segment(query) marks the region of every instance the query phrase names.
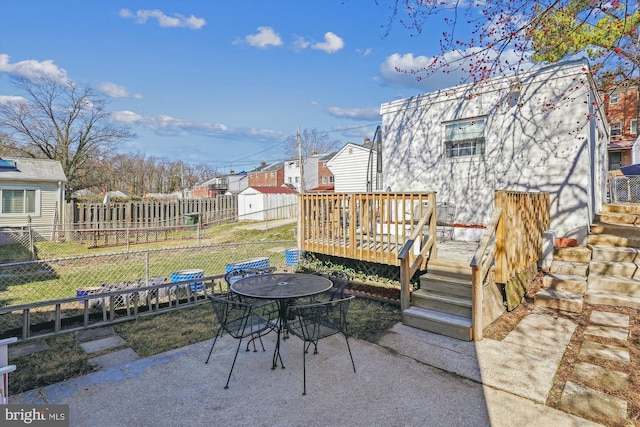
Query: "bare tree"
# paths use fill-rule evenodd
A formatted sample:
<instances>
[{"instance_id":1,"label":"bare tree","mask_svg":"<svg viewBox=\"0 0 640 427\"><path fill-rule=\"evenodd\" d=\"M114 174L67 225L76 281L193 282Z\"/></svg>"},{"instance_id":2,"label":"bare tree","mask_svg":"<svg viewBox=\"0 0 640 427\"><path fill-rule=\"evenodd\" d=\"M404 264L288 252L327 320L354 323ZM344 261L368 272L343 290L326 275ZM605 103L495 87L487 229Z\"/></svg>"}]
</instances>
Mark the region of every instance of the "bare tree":
<instances>
[{"instance_id":1,"label":"bare tree","mask_svg":"<svg viewBox=\"0 0 640 427\"><path fill-rule=\"evenodd\" d=\"M320 154L330 152L335 150L340 141L338 140L331 139L328 132L315 129L310 130L305 128L300 134L301 144L300 142L302 157L305 158L311 156L313 152ZM298 148L298 139L297 135L287 136L285 148L284 149L285 155L288 158L297 158L299 153Z\"/></svg>"},{"instance_id":2,"label":"bare tree","mask_svg":"<svg viewBox=\"0 0 640 427\"><path fill-rule=\"evenodd\" d=\"M80 189L90 184L80 177L90 175L83 172L87 165L114 149L117 145L135 136L128 128L114 125L109 119L109 113L106 109L106 101L98 96L91 87L81 87L70 81L61 82L51 78L46 78L36 81L18 79L14 81L16 87L24 98L17 97L13 100L0 104L0 130L5 132L12 138L22 155L38 158L46 158L60 161L69 182L68 191Z\"/></svg>"}]
</instances>

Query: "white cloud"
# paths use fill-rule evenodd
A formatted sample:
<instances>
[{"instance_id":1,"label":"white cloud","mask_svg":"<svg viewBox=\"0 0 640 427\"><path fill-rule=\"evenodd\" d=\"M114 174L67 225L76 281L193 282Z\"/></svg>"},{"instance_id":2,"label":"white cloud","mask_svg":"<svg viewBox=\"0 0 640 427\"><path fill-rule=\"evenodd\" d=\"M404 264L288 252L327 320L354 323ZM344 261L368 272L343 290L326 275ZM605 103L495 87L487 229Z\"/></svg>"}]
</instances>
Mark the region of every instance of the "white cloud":
<instances>
[{"instance_id":1,"label":"white cloud","mask_svg":"<svg viewBox=\"0 0 640 427\"><path fill-rule=\"evenodd\" d=\"M0 104L12 104L23 103L27 103L26 99L20 96L14 96L0 95Z\"/></svg>"},{"instance_id":2,"label":"white cloud","mask_svg":"<svg viewBox=\"0 0 640 427\"><path fill-rule=\"evenodd\" d=\"M145 130L152 131L157 135L166 136L185 136L196 135L215 138L220 138L242 140L249 138L258 140L273 141L282 141L286 136L280 133L266 129L250 128L244 128L232 129L223 124L217 123L203 122L180 119L165 115L155 116L143 116L131 111L119 111L111 114L111 118L115 121L132 126L137 126Z\"/></svg>"},{"instance_id":3,"label":"white cloud","mask_svg":"<svg viewBox=\"0 0 640 427\"><path fill-rule=\"evenodd\" d=\"M311 43L303 38L302 36L295 35L294 38L293 47L294 51L298 51L303 50L309 47Z\"/></svg>"},{"instance_id":4,"label":"white cloud","mask_svg":"<svg viewBox=\"0 0 640 427\"><path fill-rule=\"evenodd\" d=\"M11 64L9 55L5 54L0 54L0 73L7 73L15 77L25 78L31 81L35 81L47 78L52 78L58 81L63 82L68 81L66 70L63 69L54 64L53 60L38 61L36 60L26 60Z\"/></svg>"},{"instance_id":5,"label":"white cloud","mask_svg":"<svg viewBox=\"0 0 640 427\"><path fill-rule=\"evenodd\" d=\"M384 86L415 88L424 91L431 91L454 86L472 80L474 76L469 71L469 65L483 58L486 63L492 63L498 56L497 52L483 50L478 47L460 51L451 51L439 57L415 56L411 53L403 54L396 53L388 56L380 68ZM513 67L506 64L518 64L520 57L518 52L508 49L499 54L499 59L503 70L497 70L494 76L513 73ZM524 63L519 65L519 69L526 69L532 65Z\"/></svg>"},{"instance_id":6,"label":"white cloud","mask_svg":"<svg viewBox=\"0 0 640 427\"><path fill-rule=\"evenodd\" d=\"M251 35L246 36L244 40L240 40L234 41L234 44L239 44L245 42L251 46L263 49L267 48L271 46L281 46L283 43L280 35L275 32L271 27L263 27L257 27L258 32L257 34Z\"/></svg>"},{"instance_id":7,"label":"white cloud","mask_svg":"<svg viewBox=\"0 0 640 427\"><path fill-rule=\"evenodd\" d=\"M362 57L366 57L369 56L372 52L372 48L368 48L364 50L358 49L356 49L356 52L360 54Z\"/></svg>"},{"instance_id":8,"label":"white cloud","mask_svg":"<svg viewBox=\"0 0 640 427\"><path fill-rule=\"evenodd\" d=\"M145 24L150 19L156 19L160 27L165 28L178 28L201 29L206 23L205 19L196 17L192 15L188 17L180 14L174 14L174 16L165 15L162 11L157 9L151 10L139 10L134 14L130 9L121 9L119 13L122 18L129 19L134 19L134 22L140 24Z\"/></svg>"},{"instance_id":9,"label":"white cloud","mask_svg":"<svg viewBox=\"0 0 640 427\"><path fill-rule=\"evenodd\" d=\"M340 50L344 47L344 42L342 38L331 32L327 32L324 37L324 42L320 42L316 43L311 46L312 49L321 50L327 53L332 53L336 52Z\"/></svg>"},{"instance_id":10,"label":"white cloud","mask_svg":"<svg viewBox=\"0 0 640 427\"><path fill-rule=\"evenodd\" d=\"M108 96L112 98L126 98L130 97L138 99L142 99L142 95L136 94L132 94L123 86L110 82L102 82L99 86L99 90Z\"/></svg>"},{"instance_id":11,"label":"white cloud","mask_svg":"<svg viewBox=\"0 0 640 427\"><path fill-rule=\"evenodd\" d=\"M352 108L330 107L325 110L331 115L338 118L346 118L354 120L368 120L375 121L380 120L380 107L362 108Z\"/></svg>"}]
</instances>

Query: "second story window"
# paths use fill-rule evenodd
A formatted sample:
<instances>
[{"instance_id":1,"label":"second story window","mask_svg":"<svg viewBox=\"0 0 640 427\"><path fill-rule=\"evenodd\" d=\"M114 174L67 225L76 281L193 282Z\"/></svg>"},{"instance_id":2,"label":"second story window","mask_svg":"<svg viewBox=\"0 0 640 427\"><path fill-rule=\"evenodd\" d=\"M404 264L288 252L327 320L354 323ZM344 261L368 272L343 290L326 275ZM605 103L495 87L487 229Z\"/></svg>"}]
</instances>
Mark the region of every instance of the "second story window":
<instances>
[{"instance_id":1,"label":"second story window","mask_svg":"<svg viewBox=\"0 0 640 427\"><path fill-rule=\"evenodd\" d=\"M632 119L630 123L630 134L633 135L637 135L637 119Z\"/></svg>"},{"instance_id":2,"label":"second story window","mask_svg":"<svg viewBox=\"0 0 640 427\"><path fill-rule=\"evenodd\" d=\"M610 104L618 104L619 102L619 93L612 93L610 96Z\"/></svg>"},{"instance_id":3,"label":"second story window","mask_svg":"<svg viewBox=\"0 0 640 427\"><path fill-rule=\"evenodd\" d=\"M614 122L610 124L611 137L615 137L623 135L622 134L622 122Z\"/></svg>"}]
</instances>

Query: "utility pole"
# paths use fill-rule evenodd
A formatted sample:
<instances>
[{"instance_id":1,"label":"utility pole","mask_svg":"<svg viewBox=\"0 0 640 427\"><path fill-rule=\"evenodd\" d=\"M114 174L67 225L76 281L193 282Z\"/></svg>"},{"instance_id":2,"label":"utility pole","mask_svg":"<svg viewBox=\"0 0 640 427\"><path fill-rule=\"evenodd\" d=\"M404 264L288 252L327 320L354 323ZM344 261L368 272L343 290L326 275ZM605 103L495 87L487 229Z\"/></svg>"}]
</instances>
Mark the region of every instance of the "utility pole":
<instances>
[{"instance_id":1,"label":"utility pole","mask_svg":"<svg viewBox=\"0 0 640 427\"><path fill-rule=\"evenodd\" d=\"M301 143L301 137L300 128L298 128L297 136L298 146L298 157L299 161L300 177L301 189L300 193L302 194L306 191L305 190L304 171L303 166L302 152Z\"/></svg>"}]
</instances>

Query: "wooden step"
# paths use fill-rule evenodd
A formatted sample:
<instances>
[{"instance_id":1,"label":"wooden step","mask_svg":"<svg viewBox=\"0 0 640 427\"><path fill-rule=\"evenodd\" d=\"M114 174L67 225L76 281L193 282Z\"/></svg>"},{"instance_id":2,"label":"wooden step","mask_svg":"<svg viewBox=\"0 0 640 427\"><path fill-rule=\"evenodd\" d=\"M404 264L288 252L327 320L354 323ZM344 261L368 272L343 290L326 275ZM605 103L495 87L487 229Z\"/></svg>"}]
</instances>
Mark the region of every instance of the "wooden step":
<instances>
[{"instance_id":1,"label":"wooden step","mask_svg":"<svg viewBox=\"0 0 640 427\"><path fill-rule=\"evenodd\" d=\"M590 245L592 252L592 260L599 261L629 262L640 262L640 248L626 247L620 247L605 245Z\"/></svg>"},{"instance_id":2,"label":"wooden step","mask_svg":"<svg viewBox=\"0 0 640 427\"><path fill-rule=\"evenodd\" d=\"M420 278L420 289L427 291L435 292L444 294L471 298L472 286L472 281L471 276L452 274L447 275L432 273L425 273Z\"/></svg>"},{"instance_id":3,"label":"wooden step","mask_svg":"<svg viewBox=\"0 0 640 427\"><path fill-rule=\"evenodd\" d=\"M637 279L640 279L640 265L632 262L604 261L595 261L595 260L590 263L590 274L602 276L614 276Z\"/></svg>"},{"instance_id":4,"label":"wooden step","mask_svg":"<svg viewBox=\"0 0 640 427\"><path fill-rule=\"evenodd\" d=\"M403 323L409 326L466 341L471 341L472 337L472 323L470 318L452 315L419 307L411 307L403 311Z\"/></svg>"},{"instance_id":5,"label":"wooden step","mask_svg":"<svg viewBox=\"0 0 640 427\"><path fill-rule=\"evenodd\" d=\"M552 274L548 274L543 277L543 284L545 288L549 289L565 291L584 294L587 289L587 278L583 276Z\"/></svg>"},{"instance_id":6,"label":"wooden step","mask_svg":"<svg viewBox=\"0 0 640 427\"><path fill-rule=\"evenodd\" d=\"M472 302L470 297L465 297L454 295L444 294L420 289L413 292L411 299L411 305L458 316L471 318L472 312Z\"/></svg>"},{"instance_id":7,"label":"wooden step","mask_svg":"<svg viewBox=\"0 0 640 427\"><path fill-rule=\"evenodd\" d=\"M469 264L461 263L453 261L445 261L441 259L435 259L429 261L427 267L427 272L432 273L444 275L452 275L471 276L471 268Z\"/></svg>"}]
</instances>

